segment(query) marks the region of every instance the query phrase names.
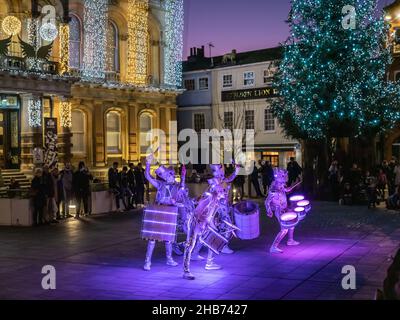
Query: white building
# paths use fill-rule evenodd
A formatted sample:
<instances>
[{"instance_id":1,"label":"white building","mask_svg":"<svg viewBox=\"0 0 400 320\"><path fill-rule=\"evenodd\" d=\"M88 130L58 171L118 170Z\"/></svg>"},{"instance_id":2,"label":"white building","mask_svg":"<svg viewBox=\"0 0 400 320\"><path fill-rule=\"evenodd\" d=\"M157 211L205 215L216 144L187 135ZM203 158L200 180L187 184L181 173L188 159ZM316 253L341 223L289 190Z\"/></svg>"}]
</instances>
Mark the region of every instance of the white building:
<instances>
[{"instance_id":1,"label":"white building","mask_svg":"<svg viewBox=\"0 0 400 320\"><path fill-rule=\"evenodd\" d=\"M214 58L215 67L212 72L212 105L214 126L219 129L255 129L255 152L256 160L268 160L275 166L285 167L290 157L295 157L301 164L301 150L299 142L286 137L276 118L272 115L270 108L276 93L272 86L273 75L277 70L282 52L281 47L241 53L232 52L224 57Z\"/></svg>"}]
</instances>

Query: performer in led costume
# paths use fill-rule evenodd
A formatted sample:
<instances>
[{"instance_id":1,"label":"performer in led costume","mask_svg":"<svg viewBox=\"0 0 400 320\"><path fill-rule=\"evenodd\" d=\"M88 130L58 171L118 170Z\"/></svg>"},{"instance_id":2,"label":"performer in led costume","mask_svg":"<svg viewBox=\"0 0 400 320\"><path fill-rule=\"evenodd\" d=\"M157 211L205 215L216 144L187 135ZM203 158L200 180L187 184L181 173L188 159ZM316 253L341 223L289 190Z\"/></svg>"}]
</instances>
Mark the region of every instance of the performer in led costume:
<instances>
[{"instance_id":1,"label":"performer in led costume","mask_svg":"<svg viewBox=\"0 0 400 320\"><path fill-rule=\"evenodd\" d=\"M231 184L234 180L238 174L240 170L240 165L235 165L235 170L229 177L225 177L225 173L224 166L220 164L215 165L210 165L213 175L213 179L208 180L209 184L209 190L211 191L217 186L221 186L225 191L223 196L220 200L220 205L217 211L216 219L219 220L216 222L217 228L221 231L225 231L228 226L223 222L225 221L232 225L233 223L232 218L230 214L232 209L232 205L229 198L229 193L231 188ZM222 251L222 253L231 254L234 252L227 244Z\"/></svg>"},{"instance_id":2,"label":"performer in led costume","mask_svg":"<svg viewBox=\"0 0 400 320\"><path fill-rule=\"evenodd\" d=\"M183 278L190 280L194 280L195 279L194 275L190 272L190 262L193 251L198 243L199 239L209 226L215 227L214 223L215 215L220 205L220 201L224 198L226 191L221 185L215 184L212 189L204 193L188 222L188 232L184 255L184 271ZM211 250L209 250L209 258L210 254Z\"/></svg>"},{"instance_id":3,"label":"performer in led costume","mask_svg":"<svg viewBox=\"0 0 400 320\"><path fill-rule=\"evenodd\" d=\"M274 214L280 223L280 218L281 214L285 213L288 207L286 194L292 191L300 183L298 183L293 186L288 188L285 186L288 179L288 175L287 171L283 169L275 168L274 171L274 176L275 180L273 181L269 192L267 197L265 201L266 212L269 217L272 218ZM295 246L301 244L294 240L294 227L289 229L285 228L281 224L281 229L274 241L270 249L270 253L282 253L283 251L277 247L286 235L289 232L289 237L287 245L291 246Z\"/></svg>"},{"instance_id":4,"label":"performer in led costume","mask_svg":"<svg viewBox=\"0 0 400 320\"><path fill-rule=\"evenodd\" d=\"M155 202L157 205L176 206L183 201L185 192L185 186L186 168L182 167L181 179L180 183L176 182L175 177L175 172L173 168L168 168L164 166L160 166L155 172L158 177L162 179L162 181L151 176L150 171L151 163L154 159L152 154L146 158L146 164L145 177L157 190ZM154 240L149 240L147 250L144 268L144 270L149 271L151 267L151 260L156 241ZM172 243L166 240L165 245L166 251L167 265L172 266L176 266L179 264L172 258Z\"/></svg>"}]
</instances>

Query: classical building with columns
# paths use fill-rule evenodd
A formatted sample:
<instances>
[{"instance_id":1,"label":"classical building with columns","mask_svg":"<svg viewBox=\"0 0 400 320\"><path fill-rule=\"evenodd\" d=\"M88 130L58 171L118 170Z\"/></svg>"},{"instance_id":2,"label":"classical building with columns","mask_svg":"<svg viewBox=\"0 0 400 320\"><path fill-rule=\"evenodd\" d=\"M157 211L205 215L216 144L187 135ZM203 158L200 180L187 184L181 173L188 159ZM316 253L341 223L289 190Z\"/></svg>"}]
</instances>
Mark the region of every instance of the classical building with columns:
<instances>
[{"instance_id":1,"label":"classical building with columns","mask_svg":"<svg viewBox=\"0 0 400 320\"><path fill-rule=\"evenodd\" d=\"M57 146L59 163L84 161L91 169L103 169L115 161L122 163L142 161L150 142L145 139L150 129L161 129L168 133L170 120L176 120L176 98L180 93L183 26L183 0L0 0L0 169L20 169L25 172L31 172L33 167L33 148L44 144L44 118L56 118L58 135Z\"/></svg>"}]
</instances>

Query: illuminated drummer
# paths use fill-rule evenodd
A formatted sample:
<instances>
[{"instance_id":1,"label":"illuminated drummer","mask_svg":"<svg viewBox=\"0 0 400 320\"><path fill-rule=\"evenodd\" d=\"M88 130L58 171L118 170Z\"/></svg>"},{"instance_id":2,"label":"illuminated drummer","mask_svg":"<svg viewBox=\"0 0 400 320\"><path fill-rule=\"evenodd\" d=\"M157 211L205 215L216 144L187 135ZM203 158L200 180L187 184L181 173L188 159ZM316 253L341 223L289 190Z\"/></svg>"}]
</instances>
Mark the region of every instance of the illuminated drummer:
<instances>
[{"instance_id":1,"label":"illuminated drummer","mask_svg":"<svg viewBox=\"0 0 400 320\"><path fill-rule=\"evenodd\" d=\"M185 193L185 185L186 167L182 167L181 179L180 183L175 180L175 170L171 167L160 166L155 172L160 179L157 179L151 176L150 171L151 164L154 158L152 154L146 158L146 164L145 177L157 190L155 201L156 205L177 206ZM149 240L147 250L144 268L144 270L149 271L151 267L151 260L156 241L154 240ZM179 264L172 258L172 243L166 240L165 242L167 265L172 266L176 266Z\"/></svg>"},{"instance_id":2,"label":"illuminated drummer","mask_svg":"<svg viewBox=\"0 0 400 320\"><path fill-rule=\"evenodd\" d=\"M274 171L274 180L271 186L268 196L265 201L266 213L271 219L275 213L275 218L277 218L281 225L281 229L274 241L270 249L270 253L282 253L283 251L278 247L280 243L288 232L289 234L289 238L286 244L290 246L295 246L301 244L294 240L294 227L289 227L285 224L281 223L281 217L286 211L288 207L287 198L286 194L292 191L297 185L287 188L286 185L288 179L288 175L287 171L283 169L275 168Z\"/></svg>"},{"instance_id":3,"label":"illuminated drummer","mask_svg":"<svg viewBox=\"0 0 400 320\"><path fill-rule=\"evenodd\" d=\"M209 191L211 191L217 187L221 187L225 190L223 196L220 201L220 205L218 209L218 213L217 218L221 223L217 227L220 229L225 227L223 221L227 221L228 223L232 224L232 219L230 213L232 207L229 199L229 195L231 184L239 173L241 168L239 164L235 166L235 170L229 177L225 177L225 172L223 164L214 164L210 166L213 175L213 179L208 180L209 184ZM222 251L222 253L229 254L235 253L227 244Z\"/></svg>"},{"instance_id":4,"label":"illuminated drummer","mask_svg":"<svg viewBox=\"0 0 400 320\"><path fill-rule=\"evenodd\" d=\"M220 202L226 191L222 186L216 185L213 189L204 193L200 199L193 213L188 222L188 232L184 255L184 271L183 278L190 280L196 279L190 271L190 262L192 254L202 235L207 231L208 227L215 227L214 223L215 215L220 205ZM206 269L210 270L213 269L214 264L212 252L213 251L209 250L209 255L207 260Z\"/></svg>"}]
</instances>

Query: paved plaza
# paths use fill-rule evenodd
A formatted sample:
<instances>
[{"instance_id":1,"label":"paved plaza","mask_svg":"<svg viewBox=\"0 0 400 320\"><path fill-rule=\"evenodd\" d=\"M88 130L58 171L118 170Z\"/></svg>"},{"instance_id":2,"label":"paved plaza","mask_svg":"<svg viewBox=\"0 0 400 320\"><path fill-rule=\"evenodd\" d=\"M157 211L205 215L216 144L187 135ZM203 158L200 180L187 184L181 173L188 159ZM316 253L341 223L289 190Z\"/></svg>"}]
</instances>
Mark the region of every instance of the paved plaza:
<instances>
[{"instance_id":1,"label":"paved plaza","mask_svg":"<svg viewBox=\"0 0 400 320\"><path fill-rule=\"evenodd\" d=\"M373 299L375 290L381 287L390 259L400 245L400 214L380 208L372 210L362 207L341 207L334 203L315 203L311 214L296 229L297 240L302 241L299 247L282 246L285 250L283 254L273 255L266 252L278 229L278 222L261 214L261 226L262 234L257 240L245 241L235 239L232 243L235 254L217 256L217 262L225 267L218 271L204 271L204 262L192 262L192 271L198 278L194 281L182 280L182 257L175 257L180 264L177 268L165 266L164 246L160 244L155 250L151 272L142 271L146 243L140 239L141 211L104 215L79 221L72 219L56 225L32 228L0 228L0 299L147 299L175 300L192 299L257 299ZM57 272L57 290L44 291L41 286L42 277L41 270L44 265L53 265ZM342 277L341 270L344 265L353 265L357 272L356 290L343 290L341 284Z\"/></svg>"}]
</instances>

